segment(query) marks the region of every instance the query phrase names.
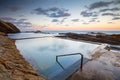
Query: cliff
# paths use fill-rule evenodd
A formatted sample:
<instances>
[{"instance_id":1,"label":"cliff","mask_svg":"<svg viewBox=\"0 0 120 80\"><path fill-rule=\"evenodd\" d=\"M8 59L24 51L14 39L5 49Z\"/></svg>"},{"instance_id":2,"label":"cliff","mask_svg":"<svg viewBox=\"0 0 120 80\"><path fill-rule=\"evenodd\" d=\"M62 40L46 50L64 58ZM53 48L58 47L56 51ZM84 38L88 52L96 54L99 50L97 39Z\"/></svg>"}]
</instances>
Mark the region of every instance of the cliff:
<instances>
[{"instance_id":1,"label":"cliff","mask_svg":"<svg viewBox=\"0 0 120 80\"><path fill-rule=\"evenodd\" d=\"M8 22L3 22L5 21L0 20L0 32L9 33L17 33L21 31L14 25Z\"/></svg>"}]
</instances>

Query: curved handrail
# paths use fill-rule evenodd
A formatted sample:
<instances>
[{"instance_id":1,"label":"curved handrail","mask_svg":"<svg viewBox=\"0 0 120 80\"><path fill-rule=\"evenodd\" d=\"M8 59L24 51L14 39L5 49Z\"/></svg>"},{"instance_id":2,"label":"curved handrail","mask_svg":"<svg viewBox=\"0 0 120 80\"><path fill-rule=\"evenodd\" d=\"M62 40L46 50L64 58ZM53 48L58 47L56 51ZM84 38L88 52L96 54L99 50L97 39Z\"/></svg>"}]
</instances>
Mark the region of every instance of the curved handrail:
<instances>
[{"instance_id":1,"label":"curved handrail","mask_svg":"<svg viewBox=\"0 0 120 80\"><path fill-rule=\"evenodd\" d=\"M62 66L58 60L59 57L69 56L74 55L79 55L77 54L81 55L81 60L80 67L82 72L83 62L83 54L79 53L72 53L74 54L70 54L58 55L56 57L56 61L62 68L63 69L65 70L63 66Z\"/></svg>"}]
</instances>

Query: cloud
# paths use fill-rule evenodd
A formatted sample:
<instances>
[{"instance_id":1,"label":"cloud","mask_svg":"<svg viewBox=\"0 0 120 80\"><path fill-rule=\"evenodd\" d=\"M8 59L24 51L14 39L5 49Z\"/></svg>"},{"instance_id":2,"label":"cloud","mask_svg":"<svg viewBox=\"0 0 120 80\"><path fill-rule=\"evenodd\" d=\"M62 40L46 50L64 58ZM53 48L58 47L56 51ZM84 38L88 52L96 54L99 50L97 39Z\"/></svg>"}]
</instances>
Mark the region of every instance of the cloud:
<instances>
[{"instance_id":1,"label":"cloud","mask_svg":"<svg viewBox=\"0 0 120 80\"><path fill-rule=\"evenodd\" d=\"M60 25L61 23L62 25L63 21L64 23L67 18L64 18L60 21Z\"/></svg>"},{"instance_id":2,"label":"cloud","mask_svg":"<svg viewBox=\"0 0 120 80\"><path fill-rule=\"evenodd\" d=\"M0 17L0 19L4 21L11 22L15 21L16 19L9 17Z\"/></svg>"},{"instance_id":3,"label":"cloud","mask_svg":"<svg viewBox=\"0 0 120 80\"><path fill-rule=\"evenodd\" d=\"M12 6L8 8L10 11L15 12L21 10L23 8L16 6Z\"/></svg>"},{"instance_id":4,"label":"cloud","mask_svg":"<svg viewBox=\"0 0 120 80\"><path fill-rule=\"evenodd\" d=\"M100 22L100 20L95 21L98 22Z\"/></svg>"},{"instance_id":5,"label":"cloud","mask_svg":"<svg viewBox=\"0 0 120 80\"><path fill-rule=\"evenodd\" d=\"M21 22L27 21L27 19L19 19L20 23Z\"/></svg>"},{"instance_id":6,"label":"cloud","mask_svg":"<svg viewBox=\"0 0 120 80\"><path fill-rule=\"evenodd\" d=\"M43 25L38 26L42 29L43 28L47 27L49 26Z\"/></svg>"},{"instance_id":7,"label":"cloud","mask_svg":"<svg viewBox=\"0 0 120 80\"><path fill-rule=\"evenodd\" d=\"M84 17L97 17L98 16L97 12L91 12L87 11L83 11L79 14L82 15Z\"/></svg>"},{"instance_id":8,"label":"cloud","mask_svg":"<svg viewBox=\"0 0 120 80\"><path fill-rule=\"evenodd\" d=\"M32 27L33 26L32 23L27 21L27 19L22 18L24 19L17 19L10 17L0 17L0 19L7 22L11 22L12 23L18 27Z\"/></svg>"},{"instance_id":9,"label":"cloud","mask_svg":"<svg viewBox=\"0 0 120 80\"><path fill-rule=\"evenodd\" d=\"M85 22L81 24L87 25L90 23Z\"/></svg>"},{"instance_id":10,"label":"cloud","mask_svg":"<svg viewBox=\"0 0 120 80\"><path fill-rule=\"evenodd\" d=\"M75 22L79 22L79 19L72 19L71 21Z\"/></svg>"},{"instance_id":11,"label":"cloud","mask_svg":"<svg viewBox=\"0 0 120 80\"><path fill-rule=\"evenodd\" d=\"M53 19L52 22L59 22L59 20L55 19Z\"/></svg>"},{"instance_id":12,"label":"cloud","mask_svg":"<svg viewBox=\"0 0 120 80\"><path fill-rule=\"evenodd\" d=\"M62 20L54 19L50 22L59 22L56 24L62 24L64 22L66 22L64 21L68 18L63 18Z\"/></svg>"},{"instance_id":13,"label":"cloud","mask_svg":"<svg viewBox=\"0 0 120 80\"><path fill-rule=\"evenodd\" d=\"M99 20L96 20L99 18L93 18L88 21L90 22L99 22Z\"/></svg>"},{"instance_id":14,"label":"cloud","mask_svg":"<svg viewBox=\"0 0 120 80\"><path fill-rule=\"evenodd\" d=\"M46 9L39 8L33 9L35 10L31 13L34 13L38 15L46 15L48 17L58 18L61 17L67 17L71 15L70 12L69 14L67 9L66 9L54 7Z\"/></svg>"},{"instance_id":15,"label":"cloud","mask_svg":"<svg viewBox=\"0 0 120 80\"><path fill-rule=\"evenodd\" d=\"M120 20L120 17L115 17L111 20Z\"/></svg>"},{"instance_id":16,"label":"cloud","mask_svg":"<svg viewBox=\"0 0 120 80\"><path fill-rule=\"evenodd\" d=\"M93 13L91 12L83 11L79 14L82 15L84 17L88 17L92 16Z\"/></svg>"},{"instance_id":17,"label":"cloud","mask_svg":"<svg viewBox=\"0 0 120 80\"><path fill-rule=\"evenodd\" d=\"M53 8L49 8L48 11L58 11L60 9L56 7L51 7Z\"/></svg>"},{"instance_id":18,"label":"cloud","mask_svg":"<svg viewBox=\"0 0 120 80\"><path fill-rule=\"evenodd\" d=\"M53 13L48 16L51 17L58 18L61 17L68 17L72 14L67 13L60 11L62 12Z\"/></svg>"},{"instance_id":19,"label":"cloud","mask_svg":"<svg viewBox=\"0 0 120 80\"><path fill-rule=\"evenodd\" d=\"M25 17L25 15L18 15L18 17Z\"/></svg>"},{"instance_id":20,"label":"cloud","mask_svg":"<svg viewBox=\"0 0 120 80\"><path fill-rule=\"evenodd\" d=\"M48 10L47 9L37 8L35 9L34 9L33 13L34 13L38 15L49 15L47 14Z\"/></svg>"},{"instance_id":21,"label":"cloud","mask_svg":"<svg viewBox=\"0 0 120 80\"><path fill-rule=\"evenodd\" d=\"M120 14L108 13L103 13L102 16L120 16Z\"/></svg>"},{"instance_id":22,"label":"cloud","mask_svg":"<svg viewBox=\"0 0 120 80\"><path fill-rule=\"evenodd\" d=\"M120 4L120 0L114 0L114 4Z\"/></svg>"},{"instance_id":23,"label":"cloud","mask_svg":"<svg viewBox=\"0 0 120 80\"><path fill-rule=\"evenodd\" d=\"M32 27L33 26L31 22L26 22L28 21L25 22L21 21L17 21L15 22L11 22L14 24L19 27Z\"/></svg>"},{"instance_id":24,"label":"cloud","mask_svg":"<svg viewBox=\"0 0 120 80\"><path fill-rule=\"evenodd\" d=\"M120 8L115 7L117 8L113 8L109 9L108 8L104 9L102 9L98 12L102 12L111 11L119 11L120 9Z\"/></svg>"},{"instance_id":25,"label":"cloud","mask_svg":"<svg viewBox=\"0 0 120 80\"><path fill-rule=\"evenodd\" d=\"M108 24L113 24L113 22L108 22Z\"/></svg>"},{"instance_id":26,"label":"cloud","mask_svg":"<svg viewBox=\"0 0 120 80\"><path fill-rule=\"evenodd\" d=\"M97 20L94 19L92 19L88 22L95 22Z\"/></svg>"},{"instance_id":27,"label":"cloud","mask_svg":"<svg viewBox=\"0 0 120 80\"><path fill-rule=\"evenodd\" d=\"M92 10L98 8L104 7L108 7L109 5L113 3L113 1L106 2L104 1L101 1L93 3L88 7L91 11Z\"/></svg>"}]
</instances>

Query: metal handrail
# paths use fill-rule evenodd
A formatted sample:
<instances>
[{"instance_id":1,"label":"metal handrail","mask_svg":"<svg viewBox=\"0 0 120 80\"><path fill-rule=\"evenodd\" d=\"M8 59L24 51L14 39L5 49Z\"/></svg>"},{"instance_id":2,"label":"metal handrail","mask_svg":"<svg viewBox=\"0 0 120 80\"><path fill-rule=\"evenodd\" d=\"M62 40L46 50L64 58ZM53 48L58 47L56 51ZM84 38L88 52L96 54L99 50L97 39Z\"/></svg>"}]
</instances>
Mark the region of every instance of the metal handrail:
<instances>
[{"instance_id":1,"label":"metal handrail","mask_svg":"<svg viewBox=\"0 0 120 80\"><path fill-rule=\"evenodd\" d=\"M79 55L77 54L81 55L81 59L80 68L82 72L83 62L83 54L79 53L72 53L74 54L70 54L58 55L56 57L56 61L62 68L63 69L65 70L63 66L62 66L58 60L59 57L69 56L74 55Z\"/></svg>"}]
</instances>

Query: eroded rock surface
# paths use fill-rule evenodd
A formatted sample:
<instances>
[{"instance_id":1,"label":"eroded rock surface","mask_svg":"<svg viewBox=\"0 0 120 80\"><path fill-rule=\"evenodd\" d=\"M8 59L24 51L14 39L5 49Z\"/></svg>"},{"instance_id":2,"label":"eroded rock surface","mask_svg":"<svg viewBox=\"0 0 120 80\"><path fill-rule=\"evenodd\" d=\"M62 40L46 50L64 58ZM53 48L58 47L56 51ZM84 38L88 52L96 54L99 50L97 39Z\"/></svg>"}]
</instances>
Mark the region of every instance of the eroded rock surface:
<instances>
[{"instance_id":1,"label":"eroded rock surface","mask_svg":"<svg viewBox=\"0 0 120 80\"><path fill-rule=\"evenodd\" d=\"M36 72L29 63L25 61L25 59L21 56L19 52L16 48L14 41L10 39L6 36L5 35L5 34L0 32L0 80L46 80L44 79L37 74Z\"/></svg>"},{"instance_id":2,"label":"eroded rock surface","mask_svg":"<svg viewBox=\"0 0 120 80\"><path fill-rule=\"evenodd\" d=\"M67 79L68 80L120 80L120 75L119 77L120 71L120 53L118 52L110 51L103 49L104 50L100 50L96 52L96 53L92 55L92 58L93 60L87 62L83 67L83 71L80 70L80 69Z\"/></svg>"}]
</instances>

